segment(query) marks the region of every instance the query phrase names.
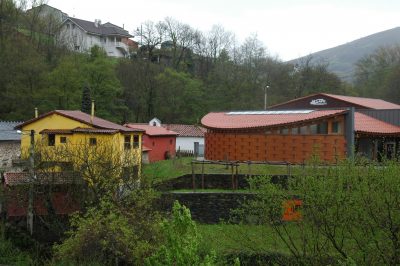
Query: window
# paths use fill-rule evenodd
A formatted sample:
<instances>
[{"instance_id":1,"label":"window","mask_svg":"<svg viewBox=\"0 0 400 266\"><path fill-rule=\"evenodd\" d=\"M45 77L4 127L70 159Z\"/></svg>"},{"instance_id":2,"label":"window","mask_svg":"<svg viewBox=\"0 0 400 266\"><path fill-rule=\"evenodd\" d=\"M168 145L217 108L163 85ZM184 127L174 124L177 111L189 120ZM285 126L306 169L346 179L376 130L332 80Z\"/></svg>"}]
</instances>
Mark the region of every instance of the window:
<instances>
[{"instance_id":1,"label":"window","mask_svg":"<svg viewBox=\"0 0 400 266\"><path fill-rule=\"evenodd\" d=\"M173 139L170 139L170 143L172 146L173 142Z\"/></svg>"},{"instance_id":2,"label":"window","mask_svg":"<svg viewBox=\"0 0 400 266\"><path fill-rule=\"evenodd\" d=\"M75 24L72 24L72 29L75 29Z\"/></svg>"},{"instance_id":3,"label":"window","mask_svg":"<svg viewBox=\"0 0 400 266\"><path fill-rule=\"evenodd\" d=\"M65 137L60 137L60 143L65 144L67 143L67 138Z\"/></svg>"},{"instance_id":4,"label":"window","mask_svg":"<svg viewBox=\"0 0 400 266\"><path fill-rule=\"evenodd\" d=\"M153 122L153 126L157 126L157 123L155 122Z\"/></svg>"},{"instance_id":5,"label":"window","mask_svg":"<svg viewBox=\"0 0 400 266\"><path fill-rule=\"evenodd\" d=\"M94 146L97 145L97 139L95 138L90 138L89 140L89 144L90 146Z\"/></svg>"},{"instance_id":6,"label":"window","mask_svg":"<svg viewBox=\"0 0 400 266\"><path fill-rule=\"evenodd\" d=\"M134 135L133 138L133 147L135 148L139 148L139 136L138 135Z\"/></svg>"},{"instance_id":7,"label":"window","mask_svg":"<svg viewBox=\"0 0 400 266\"><path fill-rule=\"evenodd\" d=\"M67 29L70 29L70 24L66 24Z\"/></svg>"},{"instance_id":8,"label":"window","mask_svg":"<svg viewBox=\"0 0 400 266\"><path fill-rule=\"evenodd\" d=\"M129 150L131 147L131 136L129 135L125 136L124 137L124 148L125 150Z\"/></svg>"},{"instance_id":9,"label":"window","mask_svg":"<svg viewBox=\"0 0 400 266\"><path fill-rule=\"evenodd\" d=\"M319 123L317 126L317 134L328 134L328 123L326 122L321 122L323 123Z\"/></svg>"},{"instance_id":10,"label":"window","mask_svg":"<svg viewBox=\"0 0 400 266\"><path fill-rule=\"evenodd\" d=\"M120 37L116 37L116 41L119 42L121 42L121 38Z\"/></svg>"},{"instance_id":11,"label":"window","mask_svg":"<svg viewBox=\"0 0 400 266\"><path fill-rule=\"evenodd\" d=\"M309 134L308 133L308 126L303 126L301 127L300 128L300 134L305 135Z\"/></svg>"},{"instance_id":12,"label":"window","mask_svg":"<svg viewBox=\"0 0 400 266\"><path fill-rule=\"evenodd\" d=\"M152 144L154 148L155 145L155 142L153 140Z\"/></svg>"},{"instance_id":13,"label":"window","mask_svg":"<svg viewBox=\"0 0 400 266\"><path fill-rule=\"evenodd\" d=\"M75 51L79 51L80 50L80 46L79 45L75 45L74 47Z\"/></svg>"},{"instance_id":14,"label":"window","mask_svg":"<svg viewBox=\"0 0 400 266\"><path fill-rule=\"evenodd\" d=\"M281 134L283 134L287 135L289 133L289 129L287 128L282 128L280 131Z\"/></svg>"},{"instance_id":15,"label":"window","mask_svg":"<svg viewBox=\"0 0 400 266\"><path fill-rule=\"evenodd\" d=\"M48 146L55 146L55 134L48 134Z\"/></svg>"},{"instance_id":16,"label":"window","mask_svg":"<svg viewBox=\"0 0 400 266\"><path fill-rule=\"evenodd\" d=\"M341 132L341 125L340 121L334 121L332 124L332 133L336 134L340 134Z\"/></svg>"},{"instance_id":17,"label":"window","mask_svg":"<svg viewBox=\"0 0 400 266\"><path fill-rule=\"evenodd\" d=\"M310 134L317 134L317 124L313 124L311 125L310 126Z\"/></svg>"},{"instance_id":18,"label":"window","mask_svg":"<svg viewBox=\"0 0 400 266\"><path fill-rule=\"evenodd\" d=\"M299 128L295 127L297 128L292 128L291 130L291 134L294 135L300 134L299 133Z\"/></svg>"}]
</instances>

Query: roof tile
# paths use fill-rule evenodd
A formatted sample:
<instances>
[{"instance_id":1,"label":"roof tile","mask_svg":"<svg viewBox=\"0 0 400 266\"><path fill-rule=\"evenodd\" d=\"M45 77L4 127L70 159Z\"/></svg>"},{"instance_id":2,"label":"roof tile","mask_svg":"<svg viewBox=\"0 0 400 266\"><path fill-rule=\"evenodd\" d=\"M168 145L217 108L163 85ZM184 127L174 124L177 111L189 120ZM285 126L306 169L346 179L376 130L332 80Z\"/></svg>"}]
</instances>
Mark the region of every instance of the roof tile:
<instances>
[{"instance_id":1,"label":"roof tile","mask_svg":"<svg viewBox=\"0 0 400 266\"><path fill-rule=\"evenodd\" d=\"M311 110L311 112L305 113L279 114L229 114L224 112L210 113L203 117L201 122L206 128L225 129L234 129L255 128L276 126L294 123L304 122L310 120L338 115L343 114L347 110Z\"/></svg>"},{"instance_id":2,"label":"roof tile","mask_svg":"<svg viewBox=\"0 0 400 266\"><path fill-rule=\"evenodd\" d=\"M357 112L355 112L355 129L356 133L373 134L379 135L392 134L400 134L400 127L377 119L361 113Z\"/></svg>"},{"instance_id":3,"label":"roof tile","mask_svg":"<svg viewBox=\"0 0 400 266\"><path fill-rule=\"evenodd\" d=\"M166 135L164 136L170 135L168 136L175 135L179 135L178 133L170 130L165 129L167 128L156 126L151 126L147 124L133 123L129 123L124 125L130 128L135 128L143 130L145 130L145 134L152 136L157 136Z\"/></svg>"},{"instance_id":4,"label":"roof tile","mask_svg":"<svg viewBox=\"0 0 400 266\"><path fill-rule=\"evenodd\" d=\"M178 124L163 124L162 126L167 129L174 131L178 133L180 137L204 137L205 129L199 126L194 125Z\"/></svg>"}]
</instances>

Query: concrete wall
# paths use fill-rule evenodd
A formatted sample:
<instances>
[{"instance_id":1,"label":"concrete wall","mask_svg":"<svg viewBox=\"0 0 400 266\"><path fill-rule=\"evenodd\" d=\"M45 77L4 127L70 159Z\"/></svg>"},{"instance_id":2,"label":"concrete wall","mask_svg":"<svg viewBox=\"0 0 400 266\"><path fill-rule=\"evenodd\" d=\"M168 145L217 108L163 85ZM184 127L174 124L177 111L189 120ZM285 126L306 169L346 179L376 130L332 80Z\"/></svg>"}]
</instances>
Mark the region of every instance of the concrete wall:
<instances>
[{"instance_id":1,"label":"concrete wall","mask_svg":"<svg viewBox=\"0 0 400 266\"><path fill-rule=\"evenodd\" d=\"M16 158L20 156L20 141L0 141L0 169L6 169L11 167L12 165L12 158Z\"/></svg>"},{"instance_id":2,"label":"concrete wall","mask_svg":"<svg viewBox=\"0 0 400 266\"><path fill-rule=\"evenodd\" d=\"M199 142L200 146L204 144L204 138L200 137L185 137L177 136L176 143L176 149L177 151L180 147L180 150L189 150L193 151L194 149L194 142Z\"/></svg>"}]
</instances>

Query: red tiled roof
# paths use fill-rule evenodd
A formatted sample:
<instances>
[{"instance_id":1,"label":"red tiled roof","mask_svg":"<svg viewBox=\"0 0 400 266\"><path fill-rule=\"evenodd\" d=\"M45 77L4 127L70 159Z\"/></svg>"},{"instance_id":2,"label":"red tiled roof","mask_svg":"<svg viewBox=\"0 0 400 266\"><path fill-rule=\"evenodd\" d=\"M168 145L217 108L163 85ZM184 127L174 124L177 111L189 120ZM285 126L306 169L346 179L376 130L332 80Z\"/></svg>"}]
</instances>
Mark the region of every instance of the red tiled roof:
<instances>
[{"instance_id":1,"label":"red tiled roof","mask_svg":"<svg viewBox=\"0 0 400 266\"><path fill-rule=\"evenodd\" d=\"M400 127L395 125L390 124L385 122L366 115L358 112L355 112L355 129L356 133L367 134L381 135L390 134L400 134Z\"/></svg>"},{"instance_id":2,"label":"red tiled roof","mask_svg":"<svg viewBox=\"0 0 400 266\"><path fill-rule=\"evenodd\" d=\"M381 99L369 98L359 97L347 96L331 94L321 93L323 95L351 103L362 106L367 108L376 109L400 109L400 105L386 101Z\"/></svg>"},{"instance_id":3,"label":"red tiled roof","mask_svg":"<svg viewBox=\"0 0 400 266\"><path fill-rule=\"evenodd\" d=\"M342 114L346 112L345 110L313 110L308 113L277 114L229 114L224 112L210 113L206 115L202 118L201 122L206 128L225 129L238 129L251 128L268 127L303 122L311 120L334 116Z\"/></svg>"},{"instance_id":4,"label":"red tiled roof","mask_svg":"<svg viewBox=\"0 0 400 266\"><path fill-rule=\"evenodd\" d=\"M82 181L79 176L78 172L67 172L63 172L45 173L36 173L36 178L35 182L39 184L70 184L80 182ZM30 173L26 172L5 172L4 175L4 180L6 185L11 186L27 184L31 181Z\"/></svg>"},{"instance_id":5,"label":"red tiled roof","mask_svg":"<svg viewBox=\"0 0 400 266\"><path fill-rule=\"evenodd\" d=\"M48 116L53 114L57 114L86 124L92 126L96 128L109 129L113 129L124 132L142 132L142 130L134 128L133 127L129 128L125 127L104 119L94 116L91 122L91 115L85 113L77 110L55 110L50 112L49 112L42 115L37 118L34 118L16 126L16 128L20 129L24 126Z\"/></svg>"},{"instance_id":6,"label":"red tiled roof","mask_svg":"<svg viewBox=\"0 0 400 266\"><path fill-rule=\"evenodd\" d=\"M199 126L182 124L162 124L163 127L176 132L179 133L179 136L190 137L204 137L205 129Z\"/></svg>"},{"instance_id":7,"label":"red tiled roof","mask_svg":"<svg viewBox=\"0 0 400 266\"><path fill-rule=\"evenodd\" d=\"M165 129L164 127L152 126L151 126L147 124L133 123L130 123L123 125L130 128L137 128L145 131L145 134L152 136L160 136L164 135L166 136L175 135L179 135L178 133L170 130Z\"/></svg>"}]
</instances>

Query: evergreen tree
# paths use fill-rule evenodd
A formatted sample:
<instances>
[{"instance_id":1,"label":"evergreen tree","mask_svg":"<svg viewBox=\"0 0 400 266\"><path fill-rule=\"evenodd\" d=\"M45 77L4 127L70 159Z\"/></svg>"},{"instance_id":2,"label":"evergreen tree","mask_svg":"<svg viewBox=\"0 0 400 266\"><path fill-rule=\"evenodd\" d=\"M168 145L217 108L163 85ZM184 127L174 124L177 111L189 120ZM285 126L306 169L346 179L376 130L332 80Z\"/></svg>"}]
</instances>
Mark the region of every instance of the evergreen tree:
<instances>
[{"instance_id":1,"label":"evergreen tree","mask_svg":"<svg viewBox=\"0 0 400 266\"><path fill-rule=\"evenodd\" d=\"M90 114L91 112L91 99L90 90L88 86L86 86L83 88L82 97L82 102L81 111Z\"/></svg>"}]
</instances>

